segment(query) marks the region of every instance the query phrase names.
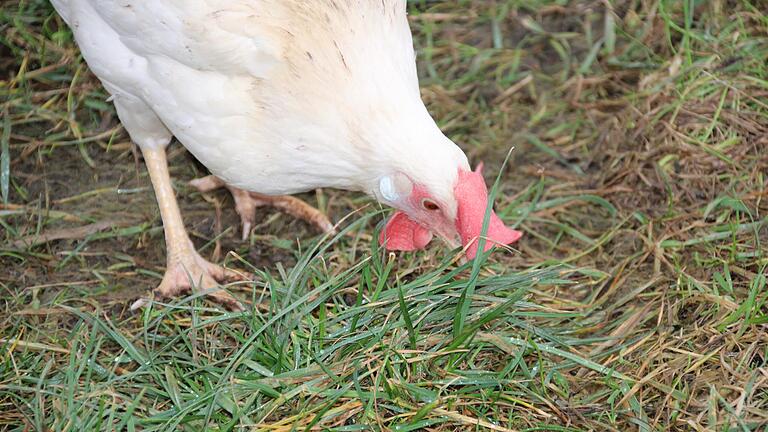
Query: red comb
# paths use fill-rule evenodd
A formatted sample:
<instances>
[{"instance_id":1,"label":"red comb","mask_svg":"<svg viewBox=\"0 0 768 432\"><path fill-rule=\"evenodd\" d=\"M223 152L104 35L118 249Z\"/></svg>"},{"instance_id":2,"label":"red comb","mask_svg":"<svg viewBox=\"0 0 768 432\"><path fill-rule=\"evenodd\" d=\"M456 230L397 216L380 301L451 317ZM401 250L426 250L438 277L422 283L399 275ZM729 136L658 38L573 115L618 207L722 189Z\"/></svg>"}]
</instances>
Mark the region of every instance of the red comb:
<instances>
[{"instance_id":1,"label":"red comb","mask_svg":"<svg viewBox=\"0 0 768 432\"><path fill-rule=\"evenodd\" d=\"M478 248L478 239L482 232L483 222L488 201L487 186L481 173L484 164L480 163L474 171L468 171L460 170L458 181L454 189L454 193L458 204L456 226L465 247L469 244L466 253L470 260L476 256ZM506 227L492 209L486 234L486 243L484 248L485 252L495 245L506 245L514 242L522 236L522 232Z\"/></svg>"}]
</instances>

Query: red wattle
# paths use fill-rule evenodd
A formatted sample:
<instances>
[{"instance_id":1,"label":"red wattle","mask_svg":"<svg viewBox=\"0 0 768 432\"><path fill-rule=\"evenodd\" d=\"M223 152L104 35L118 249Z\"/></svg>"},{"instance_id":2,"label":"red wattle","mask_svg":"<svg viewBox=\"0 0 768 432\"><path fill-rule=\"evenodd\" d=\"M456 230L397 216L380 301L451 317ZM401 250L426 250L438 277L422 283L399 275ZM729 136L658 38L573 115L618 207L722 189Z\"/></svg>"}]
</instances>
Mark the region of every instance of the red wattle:
<instances>
[{"instance_id":1,"label":"red wattle","mask_svg":"<svg viewBox=\"0 0 768 432\"><path fill-rule=\"evenodd\" d=\"M410 251L422 249L431 241L433 234L428 230L409 217L403 211L396 211L388 221L385 228L380 234L380 243L385 244L386 250Z\"/></svg>"}]
</instances>

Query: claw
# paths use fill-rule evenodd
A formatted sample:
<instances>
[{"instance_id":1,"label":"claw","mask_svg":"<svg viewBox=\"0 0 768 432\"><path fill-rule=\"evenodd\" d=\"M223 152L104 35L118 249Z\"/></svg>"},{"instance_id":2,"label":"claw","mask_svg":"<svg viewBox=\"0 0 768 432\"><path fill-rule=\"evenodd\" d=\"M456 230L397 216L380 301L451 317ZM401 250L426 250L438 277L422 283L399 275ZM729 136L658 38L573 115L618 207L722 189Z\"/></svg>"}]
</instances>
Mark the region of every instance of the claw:
<instances>
[{"instance_id":1,"label":"claw","mask_svg":"<svg viewBox=\"0 0 768 432\"><path fill-rule=\"evenodd\" d=\"M218 282L224 282L230 280L242 280L247 279L247 275L241 274L209 262L203 258L192 249L187 255L173 257L174 262L169 263L162 281L158 287L153 291L155 297L162 299L171 299L194 291L213 290L206 295L212 300L232 311L241 311L245 308L236 298L221 288ZM131 310L135 311L146 306L150 300L146 298L142 298L131 304Z\"/></svg>"}]
</instances>

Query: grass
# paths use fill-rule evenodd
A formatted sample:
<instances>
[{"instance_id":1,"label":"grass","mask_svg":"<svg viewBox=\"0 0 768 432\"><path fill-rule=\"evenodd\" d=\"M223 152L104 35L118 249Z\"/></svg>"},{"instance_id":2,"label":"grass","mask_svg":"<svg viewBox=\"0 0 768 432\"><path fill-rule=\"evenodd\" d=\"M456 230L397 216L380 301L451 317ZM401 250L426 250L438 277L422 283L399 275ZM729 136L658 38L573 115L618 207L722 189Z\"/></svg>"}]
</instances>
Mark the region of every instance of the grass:
<instances>
[{"instance_id":1,"label":"grass","mask_svg":"<svg viewBox=\"0 0 768 432\"><path fill-rule=\"evenodd\" d=\"M475 268L438 245L416 254L388 255L374 243L383 215L359 195L327 190L306 196L338 221L354 210L339 237L320 239L311 228L271 210L259 210L260 225L247 243L238 241L237 220L226 194L192 194L185 181L206 173L179 145L172 146L169 158L187 227L204 256L255 273L255 280L228 287L253 306L243 313L226 313L195 296L132 315L126 307L158 282L165 263L161 224L147 176L102 89L80 57L69 32L44 0L4 1L0 7L0 60L3 127L0 143L0 430L489 430L766 430L768 423L768 291L766 287L768 224L768 4L758 0L686 0L409 2L424 98L445 132L491 173L501 171L496 210L505 221L526 233L514 251L497 251ZM502 161L512 146L510 163L502 170Z\"/></svg>"}]
</instances>

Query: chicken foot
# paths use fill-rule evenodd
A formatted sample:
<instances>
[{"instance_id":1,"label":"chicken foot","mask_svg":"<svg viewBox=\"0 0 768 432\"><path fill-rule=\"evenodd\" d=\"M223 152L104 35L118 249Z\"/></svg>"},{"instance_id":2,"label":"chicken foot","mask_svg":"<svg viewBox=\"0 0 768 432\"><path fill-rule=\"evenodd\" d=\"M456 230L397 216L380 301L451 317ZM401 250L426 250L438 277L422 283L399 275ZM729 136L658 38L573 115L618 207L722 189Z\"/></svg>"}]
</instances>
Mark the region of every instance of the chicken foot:
<instances>
[{"instance_id":1,"label":"chicken foot","mask_svg":"<svg viewBox=\"0 0 768 432\"><path fill-rule=\"evenodd\" d=\"M153 291L158 298L172 298L191 292L213 290L207 294L212 300L234 310L242 310L242 305L233 296L221 289L217 282L236 279L243 279L243 275L209 262L199 255L187 234L171 183L165 150L164 148L143 148L142 151L154 190L162 218L165 236L167 253L167 268L160 285ZM139 299L130 307L133 311L149 303L147 299Z\"/></svg>"},{"instance_id":2,"label":"chicken foot","mask_svg":"<svg viewBox=\"0 0 768 432\"><path fill-rule=\"evenodd\" d=\"M255 221L255 208L261 206L272 206L282 210L295 217L306 221L316 226L324 233L331 233L335 231L334 226L322 212L303 201L292 196L271 196L247 191L228 185L221 179L213 175L193 180L188 183L201 192L208 192L219 188L226 187L233 197L236 210L241 219L242 225L242 239L246 241Z\"/></svg>"}]
</instances>

